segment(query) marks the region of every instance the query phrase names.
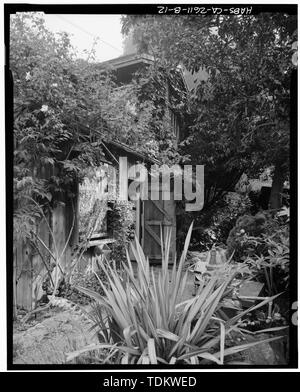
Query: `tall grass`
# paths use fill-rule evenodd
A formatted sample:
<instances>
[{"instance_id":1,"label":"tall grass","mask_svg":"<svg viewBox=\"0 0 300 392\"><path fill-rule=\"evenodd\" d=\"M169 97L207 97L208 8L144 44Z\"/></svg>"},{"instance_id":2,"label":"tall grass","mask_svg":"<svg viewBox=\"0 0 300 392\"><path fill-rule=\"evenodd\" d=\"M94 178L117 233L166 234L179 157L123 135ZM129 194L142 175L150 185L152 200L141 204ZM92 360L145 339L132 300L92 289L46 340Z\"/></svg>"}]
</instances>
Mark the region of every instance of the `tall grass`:
<instances>
[{"instance_id":1,"label":"tall grass","mask_svg":"<svg viewBox=\"0 0 300 392\"><path fill-rule=\"evenodd\" d=\"M182 254L178 264L174 260L173 267L169 269L169 261L171 238L171 232L167 233L165 240L162 244L162 263L161 270L156 277L137 239L132 249L138 267L135 272L127 252L127 262L123 264L124 273L120 274L113 266L106 264L102 266L108 282L109 289L100 281L104 292L104 297L90 290L79 287L81 291L95 299L95 303L91 315L98 333L99 343L81 350L68 354L68 361L73 359L84 352L92 350L106 350L109 359L112 363L135 364L167 364L184 363L193 364L214 363L223 365L226 357L260 343L258 342L230 347L226 345L226 337L232 332L238 330L239 319L246 313L264 305L275 297L267 298L259 304L226 321L218 317L218 311L222 305L222 300L228 292L230 283L235 275L235 270L229 266L220 280L220 273L212 276L208 283L201 285L197 296L185 302L181 302L188 278L188 272L183 270L192 231L192 224L188 232ZM270 341L279 337L263 340Z\"/></svg>"}]
</instances>

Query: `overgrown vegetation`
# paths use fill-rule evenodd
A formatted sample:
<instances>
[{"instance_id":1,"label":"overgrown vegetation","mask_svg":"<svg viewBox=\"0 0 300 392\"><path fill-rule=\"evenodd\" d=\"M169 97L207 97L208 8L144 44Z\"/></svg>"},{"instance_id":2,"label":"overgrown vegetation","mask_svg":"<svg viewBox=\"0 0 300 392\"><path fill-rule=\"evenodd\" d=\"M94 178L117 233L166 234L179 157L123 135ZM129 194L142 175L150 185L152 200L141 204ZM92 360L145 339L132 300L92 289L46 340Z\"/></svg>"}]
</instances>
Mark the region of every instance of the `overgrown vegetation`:
<instances>
[{"instance_id":1,"label":"overgrown vegetation","mask_svg":"<svg viewBox=\"0 0 300 392\"><path fill-rule=\"evenodd\" d=\"M291 73L295 66L292 61L294 54L297 31L297 16L283 13L270 13L262 12L256 15L204 15L157 16L153 15L127 15L123 17L123 32L130 35L139 51L153 54L157 63L169 69L177 65L191 73L190 80L196 80L188 97L188 111L185 120L185 140L181 149L190 156L191 164L205 164L205 206L212 205L236 184L243 172L254 177L266 167L272 167L273 184L270 201L272 208L281 208L283 182L288 178L289 167L288 165L290 118L289 102Z\"/></svg>"},{"instance_id":2,"label":"overgrown vegetation","mask_svg":"<svg viewBox=\"0 0 300 392\"><path fill-rule=\"evenodd\" d=\"M226 320L219 318L218 311L222 306L221 300L228 294L229 286L235 275L236 271L229 266L212 277L207 283L202 285L196 297L181 303L182 294L186 288L187 272L183 273L183 268L190 240L192 229L192 225L187 235L183 252L178 264L174 262L173 267L169 270L170 230L162 245L162 268L157 279L154 275L140 245L137 240L132 248L137 264L137 269L135 273L128 254L127 263L123 264L124 275L120 276L119 272L109 265L103 267L110 287L103 286L104 296L83 288L79 289L96 300L91 316L94 321L99 340L99 344L68 354L68 360L72 360L85 352L96 350L110 350L105 363L140 364L174 364L179 363L196 364L215 363L222 365L228 356L247 349L260 343L243 344L236 346L229 346L226 337L233 331L239 331L239 320L251 310L246 310L231 318ZM270 297L251 308L252 311L265 305L274 298ZM271 341L278 338L274 337L265 341Z\"/></svg>"},{"instance_id":3,"label":"overgrown vegetation","mask_svg":"<svg viewBox=\"0 0 300 392\"><path fill-rule=\"evenodd\" d=\"M280 224L277 218L272 216L272 212L266 211L262 211L253 216L254 215L244 215L238 219L234 227L230 232L227 241L227 254L230 255L234 252L234 259L240 262L245 260L248 256L259 255L267 255L272 239L279 242L286 241L289 236L289 230L288 223L281 225Z\"/></svg>"},{"instance_id":4,"label":"overgrown vegetation","mask_svg":"<svg viewBox=\"0 0 300 392\"><path fill-rule=\"evenodd\" d=\"M289 109L290 75L295 65L290 58L294 55L295 17L282 14L263 14L247 16L180 17L128 16L123 18L123 29L134 37L140 51L154 54L153 64L135 74L129 86L118 86L110 71L93 63L93 51L86 60L77 60L66 33L55 35L47 30L40 14L20 13L11 17L11 53L10 64L14 87L14 248L26 244L30 254L40 256L44 271L32 272L38 283L34 292L36 306L41 286L45 293L45 302L23 318L23 322L39 311L47 309L57 295L85 305L93 301L92 319L99 343L68 354L68 361L122 364L225 364L237 353L263 342L240 343L248 334L269 333L271 337L266 342L278 339L277 333L287 326L290 306L288 293L290 268L288 210L280 211L284 181L289 179ZM156 277L138 241L129 249L129 244L134 238L134 204L116 199L108 205L101 195L95 192L95 173L103 164L102 140L118 140L166 163L205 164L205 207L200 213L178 213L177 250L183 250L180 260L171 267L169 258L171 238L170 231L162 243L162 269ZM201 284L196 297L182 302L189 272L185 269L187 250L208 251L215 245L226 245L229 261ZM253 177L259 174L268 167L273 181L269 204L273 209L251 215L252 207L248 195L231 192L244 172ZM109 261L102 255L93 255L100 267L98 271L85 260L91 236L105 231L115 239ZM233 283L236 279L263 282L262 297L251 298L256 303L251 308L242 310ZM61 250L52 223L53 211L61 207L71 209L73 214ZM197 75L205 73L208 77L188 92L182 84L181 73L189 71ZM71 241L76 218L75 208L79 184L87 185L79 204L79 243ZM170 119L175 113L183 131L178 150ZM223 316L227 298L239 302L239 306L233 306L234 316ZM70 245L73 249L65 266L62 262ZM45 228L50 241L46 241L41 233ZM136 265L130 261L129 250L135 257Z\"/></svg>"},{"instance_id":5,"label":"overgrown vegetation","mask_svg":"<svg viewBox=\"0 0 300 392\"><path fill-rule=\"evenodd\" d=\"M178 211L178 223L179 229L177 234L179 248L189 224L192 219L194 220L194 227L191 240L191 250L205 251L210 250L214 244L225 246L229 234L239 217L250 211L251 203L247 195L231 192L218 201L211 207L204 207L204 209L198 212L190 213L185 212L183 208Z\"/></svg>"},{"instance_id":6,"label":"overgrown vegetation","mask_svg":"<svg viewBox=\"0 0 300 392\"><path fill-rule=\"evenodd\" d=\"M112 236L116 240L111 246L112 251L109 257L116 262L119 267L122 261L126 260L126 252L129 248L130 242L134 239L135 233L135 220L133 207L134 203L130 201L124 201L117 199L114 201L109 203L109 209L107 218L108 220L108 231Z\"/></svg>"},{"instance_id":7,"label":"overgrown vegetation","mask_svg":"<svg viewBox=\"0 0 300 392\"><path fill-rule=\"evenodd\" d=\"M260 311L253 314L251 319L246 324L252 328L268 325L272 326L286 324L289 316L289 284L290 274L289 221L288 214L284 210L275 215L271 212L258 213L254 216L243 216L238 220L235 228L233 228L228 238L228 244L227 253L233 253L236 260L249 268L243 277L263 283L263 293L268 296L281 295L273 301L265 312Z\"/></svg>"},{"instance_id":8,"label":"overgrown vegetation","mask_svg":"<svg viewBox=\"0 0 300 392\"><path fill-rule=\"evenodd\" d=\"M43 256L50 272L54 242L51 240L49 244L41 237L48 249L36 238L41 226L46 224L50 227L46 237L52 237L51 230L53 212L57 207L68 208L73 205L75 211L78 186L85 178L88 170L98 167L102 164L103 152L101 148L101 141L117 140L131 144L148 155L157 156L163 151L164 160L168 159L167 149L175 154L170 127L164 86L160 78L167 79L161 72L154 78L154 72L139 74L130 85L120 88L116 83L110 69L105 69L94 63L94 54L93 49L88 55L86 60L78 59L66 33L55 34L46 29L42 13L26 13L22 12L11 16L10 25L10 55L9 64L13 82L14 102L14 186L13 190L14 204L14 247L26 245L29 241L35 252ZM102 229L103 217L107 210L87 194L81 210L79 227L85 227L82 233L82 243L74 250L73 259L80 258L92 233ZM124 243L129 240L120 233L117 243L116 258L124 256ZM72 234L67 227L66 247L77 245L70 242ZM97 223L91 215L99 216Z\"/></svg>"},{"instance_id":9,"label":"overgrown vegetation","mask_svg":"<svg viewBox=\"0 0 300 392\"><path fill-rule=\"evenodd\" d=\"M109 69L102 68L93 62L94 52L89 53L87 61L77 58L66 33L54 34L47 30L41 13L18 13L11 17L10 36L10 65L14 86L14 223L15 243L27 237L36 227L40 217L39 211L33 203L29 202L26 196L32 197L46 210L48 205L53 209L57 203L76 197L77 183L82 181L86 174L86 170L100 165L102 156L101 141L117 140L127 143L152 156L158 156L162 153L165 160L175 152L167 107L166 93L161 78L165 80L167 76L161 72L142 72L130 85L120 88L115 82Z\"/></svg>"}]
</instances>

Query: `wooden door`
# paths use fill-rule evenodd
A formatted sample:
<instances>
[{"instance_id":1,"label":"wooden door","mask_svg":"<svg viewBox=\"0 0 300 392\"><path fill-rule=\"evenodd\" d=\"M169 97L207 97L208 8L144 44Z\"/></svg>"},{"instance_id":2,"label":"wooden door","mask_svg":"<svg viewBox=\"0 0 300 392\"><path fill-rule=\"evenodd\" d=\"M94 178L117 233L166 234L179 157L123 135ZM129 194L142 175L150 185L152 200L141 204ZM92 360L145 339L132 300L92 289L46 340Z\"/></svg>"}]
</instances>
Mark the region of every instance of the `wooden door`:
<instances>
[{"instance_id":1,"label":"wooden door","mask_svg":"<svg viewBox=\"0 0 300 392\"><path fill-rule=\"evenodd\" d=\"M162 196L163 192L160 189L159 194L159 200L151 200L149 191L149 200L144 200L142 203L142 214L141 218L142 230L142 244L145 255L148 256L151 263L161 263L161 227L162 229L163 240L166 236L166 233L169 228L172 232L171 241L169 262L173 264L176 253L176 221L175 202L172 192L171 195L171 200L163 200Z\"/></svg>"}]
</instances>

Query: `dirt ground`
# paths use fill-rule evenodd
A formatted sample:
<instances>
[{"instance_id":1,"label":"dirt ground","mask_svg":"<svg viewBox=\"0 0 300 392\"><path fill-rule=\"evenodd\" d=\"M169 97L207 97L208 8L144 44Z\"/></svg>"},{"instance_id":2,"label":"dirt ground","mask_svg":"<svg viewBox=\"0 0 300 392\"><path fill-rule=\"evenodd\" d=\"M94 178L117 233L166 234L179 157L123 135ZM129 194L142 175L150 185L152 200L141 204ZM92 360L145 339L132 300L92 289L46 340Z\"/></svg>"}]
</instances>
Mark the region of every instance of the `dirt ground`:
<instances>
[{"instance_id":1,"label":"dirt ground","mask_svg":"<svg viewBox=\"0 0 300 392\"><path fill-rule=\"evenodd\" d=\"M97 339L94 334L90 329L91 325L84 319L80 313L72 310L67 310L56 309L47 311L46 318L22 331L18 325L14 334L13 352L14 356L13 362L16 364L66 364L66 353L82 348L87 345L92 343L96 343Z\"/></svg>"},{"instance_id":2,"label":"dirt ground","mask_svg":"<svg viewBox=\"0 0 300 392\"><path fill-rule=\"evenodd\" d=\"M84 311L89 311L89 306L82 307L83 311L79 311L78 307L71 309L64 310L60 308L52 308L45 311L45 314L41 314L28 325L24 328L20 323L15 326L13 349L13 360L15 364L66 364L66 353L72 352L93 343L98 343L97 338L91 328L91 324L84 315ZM282 348L276 348L267 343L265 343L246 351L240 358L245 364L268 365L275 365L286 364L282 354L281 356ZM181 302L191 298L194 293L194 274L190 271L185 292ZM156 267L156 274L159 269ZM260 339L264 338L266 336L261 336Z\"/></svg>"},{"instance_id":3,"label":"dirt ground","mask_svg":"<svg viewBox=\"0 0 300 392\"><path fill-rule=\"evenodd\" d=\"M30 325L26 325L26 329L17 324L15 330L13 339L13 360L15 364L66 364L66 353L80 349L89 344L98 342L94 332L90 332L91 324L82 316L81 312L73 310L63 310L59 308L55 308L45 311L45 314L39 315L37 320L33 319ZM187 282L187 286L182 301L192 298L194 287L194 277L192 273L189 273L189 278ZM159 269L157 266L155 269L157 274ZM84 311L89 309L85 306Z\"/></svg>"}]
</instances>

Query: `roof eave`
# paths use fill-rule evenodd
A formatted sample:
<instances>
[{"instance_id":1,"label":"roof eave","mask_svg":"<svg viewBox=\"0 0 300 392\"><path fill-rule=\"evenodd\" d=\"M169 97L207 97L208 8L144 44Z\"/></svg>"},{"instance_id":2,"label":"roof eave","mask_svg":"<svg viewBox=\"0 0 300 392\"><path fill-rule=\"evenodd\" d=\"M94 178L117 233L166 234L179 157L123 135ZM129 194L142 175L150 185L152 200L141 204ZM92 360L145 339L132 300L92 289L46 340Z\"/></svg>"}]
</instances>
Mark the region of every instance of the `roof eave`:
<instances>
[{"instance_id":1,"label":"roof eave","mask_svg":"<svg viewBox=\"0 0 300 392\"><path fill-rule=\"evenodd\" d=\"M101 63L101 66L109 66L116 69L121 68L135 64L139 63L152 64L154 61L154 57L150 55L146 54L133 54L131 55L121 56Z\"/></svg>"},{"instance_id":2,"label":"roof eave","mask_svg":"<svg viewBox=\"0 0 300 392\"><path fill-rule=\"evenodd\" d=\"M150 157L140 152L138 152L132 148L120 142L112 141L108 141L110 142L101 142L108 145L111 145L119 149L124 151L129 154L130 154L136 158L136 160L140 160L144 161L148 163L155 164L160 164L160 161L155 158Z\"/></svg>"}]
</instances>

